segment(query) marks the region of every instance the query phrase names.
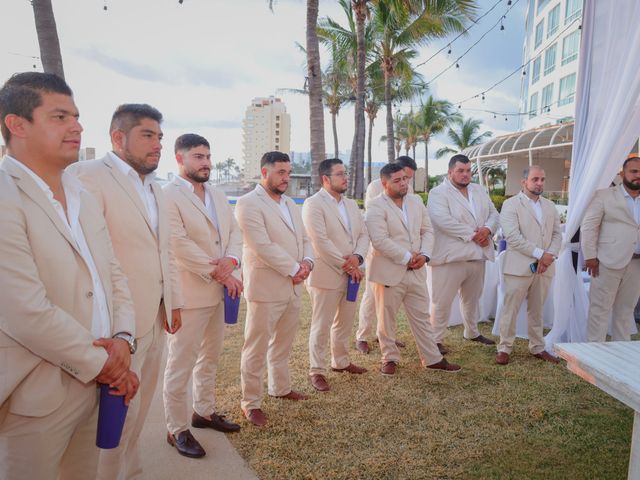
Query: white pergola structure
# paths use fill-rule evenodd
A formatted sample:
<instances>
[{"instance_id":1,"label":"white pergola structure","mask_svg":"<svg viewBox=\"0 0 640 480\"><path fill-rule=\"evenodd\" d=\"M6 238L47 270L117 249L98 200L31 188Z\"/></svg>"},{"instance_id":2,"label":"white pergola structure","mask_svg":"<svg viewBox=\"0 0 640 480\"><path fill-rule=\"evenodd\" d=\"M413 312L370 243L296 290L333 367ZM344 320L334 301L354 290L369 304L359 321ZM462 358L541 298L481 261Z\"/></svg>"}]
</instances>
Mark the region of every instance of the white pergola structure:
<instances>
[{"instance_id":1,"label":"white pergola structure","mask_svg":"<svg viewBox=\"0 0 640 480\"><path fill-rule=\"evenodd\" d=\"M545 190L549 192L566 192L568 188L569 173L573 141L573 135L574 123L570 122L553 125L510 134L494 138L482 144L465 149L462 153L475 163L477 171L484 172L496 166L507 166L507 171L505 195L515 195L520 189L520 180L522 172L526 166L535 164L544 167L546 175ZM484 181L483 175L479 175L479 181L482 185Z\"/></svg>"}]
</instances>

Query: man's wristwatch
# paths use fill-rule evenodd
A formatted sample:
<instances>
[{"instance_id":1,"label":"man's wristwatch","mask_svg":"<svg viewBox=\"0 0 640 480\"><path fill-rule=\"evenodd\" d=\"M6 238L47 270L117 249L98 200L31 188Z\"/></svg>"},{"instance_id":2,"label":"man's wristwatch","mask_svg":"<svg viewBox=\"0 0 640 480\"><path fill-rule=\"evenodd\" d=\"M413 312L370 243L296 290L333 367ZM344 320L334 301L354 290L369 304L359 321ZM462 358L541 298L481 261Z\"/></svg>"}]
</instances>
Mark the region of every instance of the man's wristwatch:
<instances>
[{"instance_id":1,"label":"man's wristwatch","mask_svg":"<svg viewBox=\"0 0 640 480\"><path fill-rule=\"evenodd\" d=\"M125 340L129 346L130 354L135 354L135 353L137 349L137 341L135 337L130 334L126 332L120 332L115 334L112 338Z\"/></svg>"},{"instance_id":2,"label":"man's wristwatch","mask_svg":"<svg viewBox=\"0 0 640 480\"><path fill-rule=\"evenodd\" d=\"M353 254L358 258L359 264L360 265L362 265L364 262L364 260L362 256L358 254Z\"/></svg>"}]
</instances>

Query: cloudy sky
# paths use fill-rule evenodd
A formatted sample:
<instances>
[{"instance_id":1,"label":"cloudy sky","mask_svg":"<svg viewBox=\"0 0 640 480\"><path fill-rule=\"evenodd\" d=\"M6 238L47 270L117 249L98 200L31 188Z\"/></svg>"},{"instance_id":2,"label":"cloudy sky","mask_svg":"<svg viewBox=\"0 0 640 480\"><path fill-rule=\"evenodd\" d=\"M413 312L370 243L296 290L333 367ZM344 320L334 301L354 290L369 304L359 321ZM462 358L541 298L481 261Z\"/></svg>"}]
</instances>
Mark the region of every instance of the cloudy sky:
<instances>
[{"instance_id":1,"label":"cloudy sky","mask_svg":"<svg viewBox=\"0 0 640 480\"><path fill-rule=\"evenodd\" d=\"M96 148L99 156L109 149L108 124L115 106L125 102L150 103L164 114L165 148L159 169L161 176L176 169L171 146L178 135L188 132L200 133L211 140L214 162L232 157L242 163L242 119L252 97L277 95L284 99L292 119L291 150L309 151L308 105L306 97L288 93L277 93L279 89L302 88L305 75L302 56L294 42L305 42L305 2L301 0L276 0L273 14L264 0L185 0L181 6L177 0L53 0L67 81L74 91L84 129L83 146ZM448 48L418 69L428 81L451 64L510 10L503 22L505 30L493 29L459 62L460 68L452 68L430 84L430 94L456 102L480 93L521 65L526 0L514 0L510 8L505 0L478 0L480 16L498 3L488 15L472 27L466 36L452 43L452 54L447 54ZM0 79L4 82L13 72L41 69L38 47L31 5L28 0L3 1L0 12L4 21L0 31ZM461 105L463 115L483 119L486 129L498 134L518 130L517 117L494 116L483 111L518 112L521 75L517 74L485 96ZM339 141L342 149L350 146L353 133L353 110L347 107L339 115ZM374 132L374 161L385 161L385 145L377 140L385 133L382 110ZM329 16L344 24L343 14L335 0L320 0L320 16ZM420 49L420 62L426 60L451 40L440 40ZM329 115L325 114L327 151L333 150ZM433 174L446 171L445 160L430 162ZM429 144L433 153L447 138L442 137ZM417 158L424 158L423 147L419 145ZM401 109L409 111L409 103Z\"/></svg>"}]
</instances>

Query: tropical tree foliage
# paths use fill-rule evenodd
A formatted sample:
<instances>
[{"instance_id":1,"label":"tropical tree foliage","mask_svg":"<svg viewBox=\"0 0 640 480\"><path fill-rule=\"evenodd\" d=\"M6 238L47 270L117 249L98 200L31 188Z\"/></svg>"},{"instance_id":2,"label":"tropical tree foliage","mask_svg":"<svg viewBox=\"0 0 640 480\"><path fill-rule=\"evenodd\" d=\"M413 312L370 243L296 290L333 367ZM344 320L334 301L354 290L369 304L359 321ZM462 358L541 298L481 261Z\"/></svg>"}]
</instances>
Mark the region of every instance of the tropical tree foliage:
<instances>
[{"instance_id":1,"label":"tropical tree foliage","mask_svg":"<svg viewBox=\"0 0 640 480\"><path fill-rule=\"evenodd\" d=\"M482 122L479 120L471 118L466 119L458 118L453 122L453 126L448 129L447 135L453 146L453 148L449 146L441 148L436 152L436 157L440 158L446 155L460 153L465 149L482 143L492 136L492 132L487 131L480 133Z\"/></svg>"}]
</instances>

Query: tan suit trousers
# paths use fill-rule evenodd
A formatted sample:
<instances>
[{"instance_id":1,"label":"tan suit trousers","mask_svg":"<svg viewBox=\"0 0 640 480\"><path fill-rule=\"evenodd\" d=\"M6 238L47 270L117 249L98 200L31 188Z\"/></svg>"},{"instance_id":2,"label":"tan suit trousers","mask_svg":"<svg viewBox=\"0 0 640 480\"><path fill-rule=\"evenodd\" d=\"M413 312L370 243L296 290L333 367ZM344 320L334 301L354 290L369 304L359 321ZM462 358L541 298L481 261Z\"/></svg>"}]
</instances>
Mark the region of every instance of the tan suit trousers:
<instances>
[{"instance_id":1,"label":"tan suit trousers","mask_svg":"<svg viewBox=\"0 0 640 480\"><path fill-rule=\"evenodd\" d=\"M621 269L610 269L599 263L599 275L591 280L590 291L590 300L588 320L588 341L593 342L605 342L610 318L613 317L612 328L612 341L630 341L630 323L634 313L634 309L640 295L640 259L632 259L626 267Z\"/></svg>"},{"instance_id":2,"label":"tan suit trousers","mask_svg":"<svg viewBox=\"0 0 640 480\"><path fill-rule=\"evenodd\" d=\"M188 416L186 407L187 397L187 389L190 378L193 378L193 410L202 417L207 417L215 412L215 390L216 374L224 338L224 302L219 302L217 306L182 310L182 327L175 334L167 336L168 355L164 376L163 397L168 431L175 435L188 429Z\"/></svg>"},{"instance_id":3,"label":"tan suit trousers","mask_svg":"<svg viewBox=\"0 0 640 480\"><path fill-rule=\"evenodd\" d=\"M443 358L438 349L434 340L429 315L429 297L426 283L423 276L419 276L412 270L407 270L402 280L398 285L391 287L386 287L382 284L374 283L375 301L378 321L377 330L382 356L382 363L392 361L398 363L400 359L400 351L395 342L396 336L396 316L402 304L404 306L411 331L415 339L422 365L425 366L440 362Z\"/></svg>"},{"instance_id":4,"label":"tan suit trousers","mask_svg":"<svg viewBox=\"0 0 640 480\"><path fill-rule=\"evenodd\" d=\"M373 326L373 322L376 317L375 295L373 290L374 282L363 281L365 287L360 306L358 316L358 328L356 334L356 340L361 341L367 341L372 332Z\"/></svg>"},{"instance_id":5,"label":"tan suit trousers","mask_svg":"<svg viewBox=\"0 0 640 480\"><path fill-rule=\"evenodd\" d=\"M527 276L520 276L504 274L504 294L503 305L500 316L500 340L497 350L509 354L511 353L516 334L516 321L522 302L527 298L528 337L529 341L529 350L531 354L538 354L544 350L543 327L543 308L551 282L552 278L538 274Z\"/></svg>"},{"instance_id":6,"label":"tan suit trousers","mask_svg":"<svg viewBox=\"0 0 640 480\"><path fill-rule=\"evenodd\" d=\"M453 262L432 267L431 318L435 341L440 344L446 336L452 305L456 294L460 293L460 304L464 327L463 338L470 339L480 336L477 324L479 317L479 302L482 294L484 282L485 260L476 261L467 261Z\"/></svg>"},{"instance_id":7,"label":"tan suit trousers","mask_svg":"<svg viewBox=\"0 0 640 480\"><path fill-rule=\"evenodd\" d=\"M260 409L264 392L264 373L266 367L268 372L268 393L273 396L282 396L288 394L291 390L289 367L288 363L293 342L298 328L301 299L292 293L289 300L281 302L263 302L247 301L247 317L245 327L245 339L241 356L241 382L242 392L241 407L245 413L253 409Z\"/></svg>"},{"instance_id":8,"label":"tan suit trousers","mask_svg":"<svg viewBox=\"0 0 640 480\"><path fill-rule=\"evenodd\" d=\"M327 370L327 346L330 336L331 352L331 366L337 369L346 368L350 363L348 349L349 341L353 325L356 307L356 302L346 301L346 285L345 288L332 290L313 287L308 287L312 303L312 317L310 330L309 345L310 374L325 374Z\"/></svg>"},{"instance_id":9,"label":"tan suit trousers","mask_svg":"<svg viewBox=\"0 0 640 480\"><path fill-rule=\"evenodd\" d=\"M95 444L97 423L98 391L94 382L85 384L67 377L65 381L69 383L65 400L59 408L50 414L42 417L27 417L6 412L6 418L0 424L0 479L5 480L57 480L75 479L80 480L95 478L99 451Z\"/></svg>"},{"instance_id":10,"label":"tan suit trousers","mask_svg":"<svg viewBox=\"0 0 640 480\"><path fill-rule=\"evenodd\" d=\"M142 465L138 442L139 437L143 427L160 377L162 358L165 343L162 322L161 310L160 309L151 332L137 339L138 344L136 353L132 357L131 369L138 375L140 382L140 387L136 396L130 403L120 444L116 449L100 450L97 480L116 480L142 478ZM159 308L164 310L164 304Z\"/></svg>"}]
</instances>

